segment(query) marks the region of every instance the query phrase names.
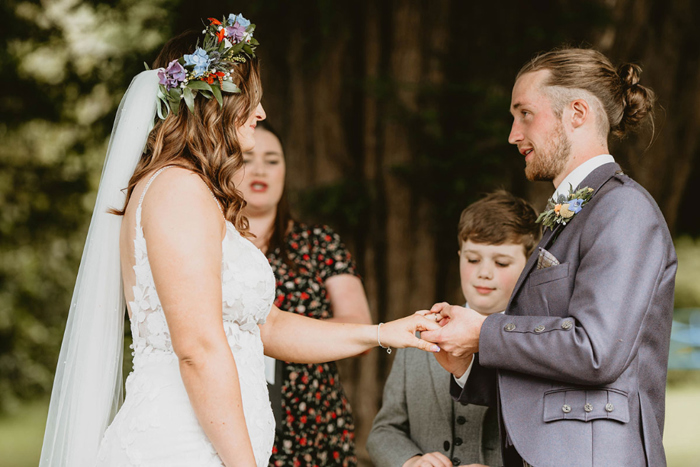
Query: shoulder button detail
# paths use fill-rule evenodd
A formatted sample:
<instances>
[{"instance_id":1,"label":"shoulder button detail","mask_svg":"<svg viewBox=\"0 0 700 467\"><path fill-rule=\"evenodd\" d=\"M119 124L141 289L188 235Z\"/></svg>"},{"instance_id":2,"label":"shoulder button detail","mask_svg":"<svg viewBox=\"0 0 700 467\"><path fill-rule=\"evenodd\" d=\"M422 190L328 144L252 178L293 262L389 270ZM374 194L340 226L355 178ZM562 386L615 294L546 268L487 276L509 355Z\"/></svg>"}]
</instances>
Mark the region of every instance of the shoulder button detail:
<instances>
[{"instance_id":1,"label":"shoulder button detail","mask_svg":"<svg viewBox=\"0 0 700 467\"><path fill-rule=\"evenodd\" d=\"M562 321L561 328L565 330L570 330L573 326L573 325L572 321L568 320Z\"/></svg>"},{"instance_id":2,"label":"shoulder button detail","mask_svg":"<svg viewBox=\"0 0 700 467\"><path fill-rule=\"evenodd\" d=\"M538 326L534 328L534 332L539 333L543 332L546 329L544 325L538 325Z\"/></svg>"},{"instance_id":3,"label":"shoulder button detail","mask_svg":"<svg viewBox=\"0 0 700 467\"><path fill-rule=\"evenodd\" d=\"M516 328L515 324L513 323L507 323L504 327L504 329L506 332L510 332L515 330Z\"/></svg>"}]
</instances>

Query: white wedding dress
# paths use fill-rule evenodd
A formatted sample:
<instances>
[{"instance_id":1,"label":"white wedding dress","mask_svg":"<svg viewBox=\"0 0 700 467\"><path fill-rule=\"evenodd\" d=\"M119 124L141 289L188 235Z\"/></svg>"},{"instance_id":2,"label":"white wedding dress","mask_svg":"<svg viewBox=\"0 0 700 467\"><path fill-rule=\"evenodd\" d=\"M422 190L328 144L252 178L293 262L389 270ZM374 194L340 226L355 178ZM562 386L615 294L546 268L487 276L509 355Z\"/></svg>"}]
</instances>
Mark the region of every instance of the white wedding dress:
<instances>
[{"instance_id":1,"label":"white wedding dress","mask_svg":"<svg viewBox=\"0 0 700 467\"><path fill-rule=\"evenodd\" d=\"M134 300L130 302L134 365L126 383L126 397L123 405L106 431L99 450L97 465L115 467L222 467L222 462L199 424L192 407L179 372L178 357L174 354L166 320L154 283L141 222L141 204L148 188L162 170L153 175L145 187L136 211ZM222 243L222 263L223 323L226 335L237 366L245 418L257 465L261 467L267 466L274 440L274 421L266 385L263 348L258 325L264 323L272 305L275 291L275 279L266 257L227 220L225 237Z\"/></svg>"}]
</instances>

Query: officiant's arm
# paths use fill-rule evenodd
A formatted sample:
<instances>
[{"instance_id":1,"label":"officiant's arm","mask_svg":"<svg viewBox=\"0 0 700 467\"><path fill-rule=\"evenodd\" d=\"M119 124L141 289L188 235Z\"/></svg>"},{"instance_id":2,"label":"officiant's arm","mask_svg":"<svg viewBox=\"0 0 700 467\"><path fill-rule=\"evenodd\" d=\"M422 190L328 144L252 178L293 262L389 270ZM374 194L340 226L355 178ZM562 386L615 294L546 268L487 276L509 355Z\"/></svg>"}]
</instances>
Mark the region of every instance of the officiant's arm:
<instances>
[{"instance_id":1,"label":"officiant's arm","mask_svg":"<svg viewBox=\"0 0 700 467\"><path fill-rule=\"evenodd\" d=\"M365 292L362 282L360 278L351 274L339 274L328 278L324 282L330 303L333 316L324 321L331 322L367 324L372 323L368 301Z\"/></svg>"},{"instance_id":2,"label":"officiant's arm","mask_svg":"<svg viewBox=\"0 0 700 467\"><path fill-rule=\"evenodd\" d=\"M178 357L181 376L190 401L200 425L226 466L255 466L255 460L244 417L237 367L227 341L223 326L221 276L222 240L225 230L223 219L206 186L198 176L181 169L171 168L154 181L143 204L143 225L153 277L164 312L174 352ZM146 318L142 325L147 328L163 326L158 320ZM153 332L163 332L161 327Z\"/></svg>"},{"instance_id":3,"label":"officiant's arm","mask_svg":"<svg viewBox=\"0 0 700 467\"><path fill-rule=\"evenodd\" d=\"M416 337L414 332L438 328L438 324L418 315L413 315L378 326L346 323L336 323L304 317L297 314L282 311L273 306L265 324L260 327L266 355L279 360L301 363L318 363L337 360L357 355L378 345L378 336L382 346L397 348L416 347L426 351L435 351L439 349L434 344Z\"/></svg>"}]
</instances>

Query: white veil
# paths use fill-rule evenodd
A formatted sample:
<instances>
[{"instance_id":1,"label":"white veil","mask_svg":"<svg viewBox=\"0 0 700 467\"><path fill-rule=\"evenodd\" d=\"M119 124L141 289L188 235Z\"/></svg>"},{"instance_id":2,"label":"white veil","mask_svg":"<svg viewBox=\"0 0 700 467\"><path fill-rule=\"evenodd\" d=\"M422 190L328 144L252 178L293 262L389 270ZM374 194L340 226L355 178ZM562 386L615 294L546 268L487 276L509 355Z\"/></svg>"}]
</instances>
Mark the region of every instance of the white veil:
<instances>
[{"instance_id":1,"label":"white veil","mask_svg":"<svg viewBox=\"0 0 700 467\"><path fill-rule=\"evenodd\" d=\"M94 209L79 269L56 371L40 461L40 467L93 467L96 463L99 445L105 431L122 402L122 374L123 328L125 306L120 267L119 240L122 217L106 212L111 208L121 209L124 205L126 188L143 151L149 133L153 126L157 103L158 81L157 70L142 72L134 78L120 104L113 128Z\"/></svg>"}]
</instances>

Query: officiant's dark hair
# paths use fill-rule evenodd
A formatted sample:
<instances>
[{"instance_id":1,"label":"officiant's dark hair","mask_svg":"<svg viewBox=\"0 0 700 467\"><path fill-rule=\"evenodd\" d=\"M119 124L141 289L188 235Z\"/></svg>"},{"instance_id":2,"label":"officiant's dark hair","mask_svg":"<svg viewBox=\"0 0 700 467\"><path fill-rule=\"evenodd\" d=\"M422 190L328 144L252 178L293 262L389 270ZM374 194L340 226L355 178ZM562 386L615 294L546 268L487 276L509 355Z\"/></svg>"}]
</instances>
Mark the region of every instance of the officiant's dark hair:
<instances>
[{"instance_id":1,"label":"officiant's dark hair","mask_svg":"<svg viewBox=\"0 0 700 467\"><path fill-rule=\"evenodd\" d=\"M526 73L546 70L550 70L550 76L544 84L553 102L555 112L559 117L565 105L577 98L575 91L585 91L597 99L607 120L603 119L599 122L601 133L606 136L610 133L620 138L624 137L628 132L636 130L648 119L654 132L653 111L655 95L651 89L639 84L642 69L639 65L626 63L616 68L606 56L597 50L580 48L559 48L536 56L521 68L515 80Z\"/></svg>"},{"instance_id":2,"label":"officiant's dark hair","mask_svg":"<svg viewBox=\"0 0 700 467\"><path fill-rule=\"evenodd\" d=\"M540 227L536 222L537 214L534 208L526 201L504 190L496 190L470 205L462 212L458 226L458 240L461 251L463 243L469 240L475 243L498 245L506 243L522 244L526 259L533 252L541 236Z\"/></svg>"}]
</instances>

